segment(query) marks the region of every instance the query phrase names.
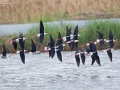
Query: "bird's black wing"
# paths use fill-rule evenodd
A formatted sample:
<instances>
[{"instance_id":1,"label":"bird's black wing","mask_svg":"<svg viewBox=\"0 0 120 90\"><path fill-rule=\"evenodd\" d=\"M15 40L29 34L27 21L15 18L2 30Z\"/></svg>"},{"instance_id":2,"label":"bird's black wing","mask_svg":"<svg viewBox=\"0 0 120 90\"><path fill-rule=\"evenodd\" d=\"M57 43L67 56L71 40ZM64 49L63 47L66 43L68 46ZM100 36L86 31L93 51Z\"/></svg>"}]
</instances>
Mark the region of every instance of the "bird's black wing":
<instances>
[{"instance_id":1,"label":"bird's black wing","mask_svg":"<svg viewBox=\"0 0 120 90\"><path fill-rule=\"evenodd\" d=\"M112 54L111 49L108 49L107 52L108 55L111 62L112 62Z\"/></svg>"},{"instance_id":2,"label":"bird's black wing","mask_svg":"<svg viewBox=\"0 0 120 90\"><path fill-rule=\"evenodd\" d=\"M114 47L114 43L112 39L111 41L109 41L110 48L113 48Z\"/></svg>"},{"instance_id":3,"label":"bird's black wing","mask_svg":"<svg viewBox=\"0 0 120 90\"><path fill-rule=\"evenodd\" d=\"M44 26L42 21L40 21L40 38L39 39L41 44L43 42L44 38Z\"/></svg>"},{"instance_id":4,"label":"bird's black wing","mask_svg":"<svg viewBox=\"0 0 120 90\"><path fill-rule=\"evenodd\" d=\"M75 28L73 38L73 40L78 40L78 24ZM78 42L71 42L71 52L73 50L76 45L76 50L78 47Z\"/></svg>"},{"instance_id":5,"label":"bird's black wing","mask_svg":"<svg viewBox=\"0 0 120 90\"><path fill-rule=\"evenodd\" d=\"M114 46L113 38L113 34L111 30L110 29L109 36L109 42L110 48L113 48Z\"/></svg>"},{"instance_id":6,"label":"bird's black wing","mask_svg":"<svg viewBox=\"0 0 120 90\"><path fill-rule=\"evenodd\" d=\"M31 38L32 49L31 47L31 52L36 52L36 46L33 40Z\"/></svg>"},{"instance_id":7,"label":"bird's black wing","mask_svg":"<svg viewBox=\"0 0 120 90\"><path fill-rule=\"evenodd\" d=\"M74 33L74 40L78 40L78 24L75 28Z\"/></svg>"},{"instance_id":8,"label":"bird's black wing","mask_svg":"<svg viewBox=\"0 0 120 90\"><path fill-rule=\"evenodd\" d=\"M91 66L94 64L95 60L94 56L92 55L91 54L92 61Z\"/></svg>"},{"instance_id":9,"label":"bird's black wing","mask_svg":"<svg viewBox=\"0 0 120 90\"><path fill-rule=\"evenodd\" d=\"M94 43L89 43L90 52L92 52L92 44Z\"/></svg>"},{"instance_id":10,"label":"bird's black wing","mask_svg":"<svg viewBox=\"0 0 120 90\"><path fill-rule=\"evenodd\" d=\"M24 53L24 43L22 33L19 37L19 42L20 46Z\"/></svg>"},{"instance_id":11,"label":"bird's black wing","mask_svg":"<svg viewBox=\"0 0 120 90\"><path fill-rule=\"evenodd\" d=\"M12 43L16 52L17 49L17 42L14 40L18 38L13 38L12 40L13 42Z\"/></svg>"},{"instance_id":12,"label":"bird's black wing","mask_svg":"<svg viewBox=\"0 0 120 90\"><path fill-rule=\"evenodd\" d=\"M62 55L60 50L59 49L56 51L58 59L62 62Z\"/></svg>"},{"instance_id":13,"label":"bird's black wing","mask_svg":"<svg viewBox=\"0 0 120 90\"><path fill-rule=\"evenodd\" d=\"M58 39L56 45L57 47L58 45L58 48L61 52L63 49L63 45L62 44L63 42L60 32L58 34Z\"/></svg>"},{"instance_id":14,"label":"bird's black wing","mask_svg":"<svg viewBox=\"0 0 120 90\"><path fill-rule=\"evenodd\" d=\"M53 37L52 36L51 34L50 36L50 42L51 54L52 59L53 58L55 54L54 41Z\"/></svg>"},{"instance_id":15,"label":"bird's black wing","mask_svg":"<svg viewBox=\"0 0 120 90\"><path fill-rule=\"evenodd\" d=\"M2 55L6 57L6 53L7 53L5 45L3 43L3 50Z\"/></svg>"},{"instance_id":16,"label":"bird's black wing","mask_svg":"<svg viewBox=\"0 0 120 90\"><path fill-rule=\"evenodd\" d=\"M95 31L98 33L99 37L100 40L101 38L99 48L104 44L104 42L103 33L102 33L98 31Z\"/></svg>"},{"instance_id":17,"label":"bird's black wing","mask_svg":"<svg viewBox=\"0 0 120 90\"><path fill-rule=\"evenodd\" d=\"M20 57L23 64L25 64L25 56L23 51L21 49L20 52Z\"/></svg>"},{"instance_id":18,"label":"bird's black wing","mask_svg":"<svg viewBox=\"0 0 120 90\"><path fill-rule=\"evenodd\" d=\"M90 52L90 48L86 46L85 45L85 50L87 53L88 55Z\"/></svg>"},{"instance_id":19,"label":"bird's black wing","mask_svg":"<svg viewBox=\"0 0 120 90\"><path fill-rule=\"evenodd\" d=\"M109 36L109 40L113 40L113 34L111 30L110 29Z\"/></svg>"},{"instance_id":20,"label":"bird's black wing","mask_svg":"<svg viewBox=\"0 0 120 90\"><path fill-rule=\"evenodd\" d=\"M100 43L99 48L104 44L104 39L99 41L101 42Z\"/></svg>"},{"instance_id":21,"label":"bird's black wing","mask_svg":"<svg viewBox=\"0 0 120 90\"><path fill-rule=\"evenodd\" d=\"M80 65L80 59L79 55L76 54L79 53L78 49L75 53L75 57L78 68Z\"/></svg>"},{"instance_id":22,"label":"bird's black wing","mask_svg":"<svg viewBox=\"0 0 120 90\"><path fill-rule=\"evenodd\" d=\"M66 40L67 42L70 41L70 37L71 31L72 30L68 29L66 31Z\"/></svg>"},{"instance_id":23,"label":"bird's black wing","mask_svg":"<svg viewBox=\"0 0 120 90\"><path fill-rule=\"evenodd\" d=\"M79 54L81 55L81 57L83 65L85 64L85 54L83 53Z\"/></svg>"},{"instance_id":24,"label":"bird's black wing","mask_svg":"<svg viewBox=\"0 0 120 90\"><path fill-rule=\"evenodd\" d=\"M73 40L70 44L71 44L71 52L73 50L76 44Z\"/></svg>"},{"instance_id":25,"label":"bird's black wing","mask_svg":"<svg viewBox=\"0 0 120 90\"><path fill-rule=\"evenodd\" d=\"M94 53L93 54L93 55L98 65L101 66L100 59L97 53L98 52Z\"/></svg>"},{"instance_id":26,"label":"bird's black wing","mask_svg":"<svg viewBox=\"0 0 120 90\"><path fill-rule=\"evenodd\" d=\"M102 33L98 31L95 31L98 33L99 37L99 39L103 39L103 33Z\"/></svg>"},{"instance_id":27,"label":"bird's black wing","mask_svg":"<svg viewBox=\"0 0 120 90\"><path fill-rule=\"evenodd\" d=\"M97 51L96 46L93 42L92 47L92 52L96 52Z\"/></svg>"}]
</instances>

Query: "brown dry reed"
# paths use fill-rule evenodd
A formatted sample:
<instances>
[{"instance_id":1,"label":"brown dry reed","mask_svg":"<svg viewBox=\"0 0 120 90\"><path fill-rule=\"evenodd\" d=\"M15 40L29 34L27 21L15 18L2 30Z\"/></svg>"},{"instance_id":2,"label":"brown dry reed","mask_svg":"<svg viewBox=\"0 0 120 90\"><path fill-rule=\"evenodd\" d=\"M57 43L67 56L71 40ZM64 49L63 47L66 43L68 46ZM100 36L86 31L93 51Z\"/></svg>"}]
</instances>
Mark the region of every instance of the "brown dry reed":
<instances>
[{"instance_id":1,"label":"brown dry reed","mask_svg":"<svg viewBox=\"0 0 120 90\"><path fill-rule=\"evenodd\" d=\"M22 23L39 22L40 18L41 19L44 21L59 20L57 19L64 18L75 18L76 15L83 15L83 16L87 14L87 12L94 12L96 14L100 12L103 12L108 13L105 11L109 11L113 12L117 10L120 10L120 0L0 0L0 24L7 23Z\"/></svg>"}]
</instances>

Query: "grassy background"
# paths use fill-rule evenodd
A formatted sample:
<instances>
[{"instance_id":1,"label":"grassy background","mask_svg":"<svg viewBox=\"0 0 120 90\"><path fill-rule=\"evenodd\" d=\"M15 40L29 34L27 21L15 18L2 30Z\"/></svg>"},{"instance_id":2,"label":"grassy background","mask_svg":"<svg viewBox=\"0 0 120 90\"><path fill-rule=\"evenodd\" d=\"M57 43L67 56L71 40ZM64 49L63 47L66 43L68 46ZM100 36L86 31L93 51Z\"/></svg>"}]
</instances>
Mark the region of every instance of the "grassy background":
<instances>
[{"instance_id":1,"label":"grassy background","mask_svg":"<svg viewBox=\"0 0 120 90\"><path fill-rule=\"evenodd\" d=\"M109 39L109 31L111 30L114 36L114 39L118 39L117 40L115 43L114 49L116 49L120 48L120 41L119 43L120 39L120 32L119 27L120 29L120 23L119 22L107 20L103 21L98 21L94 20L93 22L89 22L86 26L85 30L84 28L83 36L79 38L80 42L82 43L80 44L86 43L92 41L96 41L94 40L98 39L98 33L97 35L96 31L102 32L104 36L105 39ZM101 47L101 49L106 48L107 44L108 45L110 44L106 43L105 46Z\"/></svg>"},{"instance_id":2,"label":"grassy background","mask_svg":"<svg viewBox=\"0 0 120 90\"><path fill-rule=\"evenodd\" d=\"M108 37L110 29L112 30L114 37L115 38L116 38L119 40L115 42L115 46L116 50L118 48L120 48L120 29L119 31L120 27L120 23L119 22L109 21L108 20L104 21L99 21L99 22L95 20L93 22L89 23L86 24L86 27L81 29L79 27L79 34L83 34L81 35L83 36L79 37L79 48L80 50L80 46L83 44L86 44L88 42L95 41L98 37L98 33L97 35L96 30L102 32L104 34L104 38L108 39ZM40 32L39 31L38 27L34 28L31 28L28 33L23 36L27 38L27 40L25 42L25 49L30 50L31 48L31 38L33 39L36 44L37 46L37 50L39 50L43 51L44 48L49 40L50 35L51 33L56 43L57 39L57 36L59 32L60 32L62 36L65 36L66 34L65 35L66 31L66 26L62 26L64 27L61 29L57 26L53 27L45 26L45 32L48 32L48 35L45 35L45 38L42 44L39 43L39 38L36 37L36 35L36 34ZM1 37L0 40L0 51L2 48L2 44L5 43L5 44L8 49L8 51L13 52L14 52L14 49L12 45L6 43L8 42L13 38L18 36L20 35L15 34L14 35L5 37ZM69 47L66 47L65 50L69 50ZM73 31L75 27L72 27L72 33ZM72 26L68 25L69 28ZM34 36L35 36L34 38L31 37ZM108 45L107 43L105 46ZM104 48L106 47L101 47ZM19 50L19 47L18 48Z\"/></svg>"},{"instance_id":3,"label":"grassy background","mask_svg":"<svg viewBox=\"0 0 120 90\"><path fill-rule=\"evenodd\" d=\"M61 19L81 19L98 18L103 18L116 17L120 17L120 0L24 0L1 0L0 3L0 24L3 24L8 23L6 24L15 23L28 23L39 22L39 20L47 21L51 21ZM7 4L2 4L2 2L5 3Z\"/></svg>"}]
</instances>

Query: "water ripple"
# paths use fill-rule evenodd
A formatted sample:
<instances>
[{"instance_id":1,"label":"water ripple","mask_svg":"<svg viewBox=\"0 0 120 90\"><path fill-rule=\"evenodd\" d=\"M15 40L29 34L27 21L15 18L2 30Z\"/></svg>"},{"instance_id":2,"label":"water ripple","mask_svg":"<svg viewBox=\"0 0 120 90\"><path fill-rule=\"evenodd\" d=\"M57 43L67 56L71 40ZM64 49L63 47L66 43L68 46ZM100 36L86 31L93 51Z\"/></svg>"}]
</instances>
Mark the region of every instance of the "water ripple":
<instances>
[{"instance_id":1,"label":"water ripple","mask_svg":"<svg viewBox=\"0 0 120 90\"><path fill-rule=\"evenodd\" d=\"M117 51L113 51L113 62L110 62L110 61L106 53L107 52L100 52L99 54L102 66L100 67L95 63L92 67L91 64L91 59L89 56L86 60L85 66L84 64L83 66L81 62L79 69L76 65L76 62L74 57L67 57L67 56L72 54L75 52L62 52L63 58L63 62L60 62L57 58L57 56L56 55L54 59L49 58L47 53L38 55L31 55L27 54L26 57L26 63L27 64L23 65L20 59L19 54L11 56L13 57L2 60L4 59L1 59L0 62L0 90L46 90L71 90L78 90L76 89L85 90L119 90L120 82L120 62L119 58L120 58L119 54L120 50L115 50Z\"/></svg>"}]
</instances>

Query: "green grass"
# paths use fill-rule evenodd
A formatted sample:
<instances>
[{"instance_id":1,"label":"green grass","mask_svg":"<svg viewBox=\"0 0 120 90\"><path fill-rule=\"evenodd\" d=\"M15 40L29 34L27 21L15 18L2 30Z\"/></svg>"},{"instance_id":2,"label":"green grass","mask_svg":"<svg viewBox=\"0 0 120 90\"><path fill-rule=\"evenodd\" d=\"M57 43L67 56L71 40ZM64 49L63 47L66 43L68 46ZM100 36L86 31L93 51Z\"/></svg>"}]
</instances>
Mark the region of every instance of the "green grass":
<instances>
[{"instance_id":1,"label":"green grass","mask_svg":"<svg viewBox=\"0 0 120 90\"><path fill-rule=\"evenodd\" d=\"M63 26L62 30L61 28L60 30L59 26L49 27L50 26L45 26L45 32L49 33L47 34L49 35L45 35L44 40L42 44L40 43L39 42L39 37L36 37L36 36L39 32L39 27L33 28L31 28L27 34L23 36L27 37L27 40L25 42L26 46L25 44L25 48L30 50L31 48L31 40L32 38L38 47L36 48L41 49L42 48L43 50L43 46L44 48L49 40L50 34L51 34L55 41L56 42L57 41L58 33L60 32L62 36L65 36L66 30L66 26ZM32 36L35 36L33 39ZM71 26L69 25L68 25L69 27Z\"/></svg>"},{"instance_id":2,"label":"green grass","mask_svg":"<svg viewBox=\"0 0 120 90\"><path fill-rule=\"evenodd\" d=\"M108 37L110 29L111 29L115 39L116 37L120 42L120 24L119 22L109 21L108 20L104 21L99 21L99 22L95 20L91 22L89 22L87 23L85 28L80 29L79 27L79 34L83 34L81 35L83 36L79 37L79 48L81 44L85 44L89 42L96 41L94 40L98 39L98 33L97 35L96 31L99 31L103 33L104 34L104 38L108 39ZM30 29L28 33L23 36L27 38L27 40L25 42L25 49L29 49L30 51L31 47L31 39L33 39L37 46L38 51L39 50L44 48L49 40L50 34L52 35L56 43L57 39L57 37L59 32L61 33L62 37L66 35L66 26L62 26L64 27L60 29L59 26L49 27L50 26L45 26L45 32L49 33L47 34L49 35L45 35L44 40L42 44L40 43L39 42L39 38L35 35L39 33L39 27L33 28ZM2 48L2 44L6 42L4 41L7 41L8 37L11 41L12 38L20 36L17 34L13 34L15 35L5 37L1 37L0 40L0 51ZM12 45L6 45L6 46L12 53L14 50ZM73 31L75 27L72 27L72 33ZM72 25L68 25L69 29L71 26ZM31 37L34 36L34 38ZM19 47L18 48L19 50Z\"/></svg>"},{"instance_id":3,"label":"green grass","mask_svg":"<svg viewBox=\"0 0 120 90\"><path fill-rule=\"evenodd\" d=\"M119 31L120 27L120 23L119 22L109 21L108 20L104 21L96 21L95 19L95 21L88 23L87 24L85 29L83 33L83 36L81 37L80 38L81 43L85 43L89 42L94 41L98 38L98 33L97 35L96 31L99 31L103 33L104 34L104 38L108 39L109 35L109 32L111 29L115 39L116 37L119 41L120 39L120 29Z\"/></svg>"}]
</instances>

